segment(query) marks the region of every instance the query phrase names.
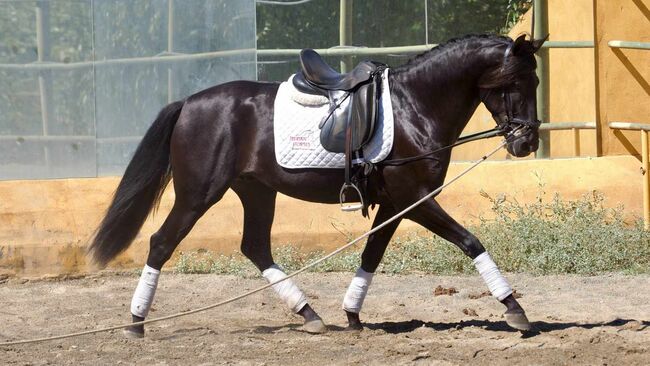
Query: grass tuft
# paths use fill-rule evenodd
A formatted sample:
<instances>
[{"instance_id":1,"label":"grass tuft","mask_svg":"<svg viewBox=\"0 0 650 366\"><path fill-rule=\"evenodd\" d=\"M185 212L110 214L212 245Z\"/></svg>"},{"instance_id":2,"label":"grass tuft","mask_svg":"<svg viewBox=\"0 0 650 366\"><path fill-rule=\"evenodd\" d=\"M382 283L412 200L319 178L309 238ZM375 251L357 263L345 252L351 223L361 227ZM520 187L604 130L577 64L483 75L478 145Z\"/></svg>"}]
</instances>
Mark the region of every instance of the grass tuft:
<instances>
[{"instance_id":1,"label":"grass tuft","mask_svg":"<svg viewBox=\"0 0 650 366\"><path fill-rule=\"evenodd\" d=\"M634 274L650 272L650 232L644 230L641 220L626 222L623 207L605 208L603 195L595 191L576 200L562 200L558 194L547 200L541 184L535 202L528 204L521 204L515 199L506 195L492 197L483 191L481 195L492 203L492 219L481 218L479 224L469 228L480 240L504 272L524 272L538 275L553 274L573 274L592 275L610 272ZM453 245L436 236L425 236L412 234L392 241L387 250L378 271L385 273L402 274L417 272L435 274L474 274L475 270L469 258ZM256 268L242 255L216 255L208 251L202 250L195 252L181 253L174 270L180 273L208 273L231 274L249 277L258 275ZM294 271L323 256L323 251L301 252L293 245L285 245L273 249L274 260L288 272ZM345 252L313 268L315 272L355 271L360 264L360 247Z\"/></svg>"}]
</instances>

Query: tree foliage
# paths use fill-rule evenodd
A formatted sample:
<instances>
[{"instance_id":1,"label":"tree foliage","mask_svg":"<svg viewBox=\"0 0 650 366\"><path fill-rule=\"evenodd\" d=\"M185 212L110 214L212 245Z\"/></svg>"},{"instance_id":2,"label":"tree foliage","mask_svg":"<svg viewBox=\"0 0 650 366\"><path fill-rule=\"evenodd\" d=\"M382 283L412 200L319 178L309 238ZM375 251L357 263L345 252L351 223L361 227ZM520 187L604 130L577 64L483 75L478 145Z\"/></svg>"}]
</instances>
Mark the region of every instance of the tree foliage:
<instances>
[{"instance_id":1,"label":"tree foliage","mask_svg":"<svg viewBox=\"0 0 650 366\"><path fill-rule=\"evenodd\" d=\"M406 0L400 1L386 0L352 0L353 45L373 47L405 45L443 42L448 39L470 33L503 33L508 31L531 5L532 0ZM260 3L257 7L257 32L259 48L296 48L305 47L318 48L338 46L339 12L339 0L313 0L307 3L291 6L277 6Z\"/></svg>"},{"instance_id":2,"label":"tree foliage","mask_svg":"<svg viewBox=\"0 0 650 366\"><path fill-rule=\"evenodd\" d=\"M367 47L383 47L440 43L452 38L472 33L506 33L531 6L532 0L404 0L400 1L384 0L352 0L352 45ZM257 7L257 47L261 49L302 48L327 48L339 45L339 0L313 0L309 2L291 6L279 6L260 3ZM281 80L300 67L295 59L272 57L260 57L259 74L261 79ZM374 57L374 59L394 66L402 63L409 58L405 55ZM338 59L329 57L328 62L333 65L338 65Z\"/></svg>"}]
</instances>

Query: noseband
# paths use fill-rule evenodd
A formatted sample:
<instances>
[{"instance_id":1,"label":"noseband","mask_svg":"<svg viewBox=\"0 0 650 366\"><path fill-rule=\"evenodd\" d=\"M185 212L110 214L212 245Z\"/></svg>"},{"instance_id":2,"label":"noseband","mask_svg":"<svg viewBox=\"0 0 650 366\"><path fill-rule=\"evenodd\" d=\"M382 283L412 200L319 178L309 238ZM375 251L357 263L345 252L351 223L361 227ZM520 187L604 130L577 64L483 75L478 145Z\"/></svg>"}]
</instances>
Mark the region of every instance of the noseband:
<instances>
[{"instance_id":1,"label":"noseband","mask_svg":"<svg viewBox=\"0 0 650 366\"><path fill-rule=\"evenodd\" d=\"M505 89L502 93L502 97L504 101L504 104L506 112L506 121L498 124L498 128L506 133L513 130L522 127L531 130L538 128L541 124L541 121L537 119L531 120L527 120L519 118L514 116L512 109L512 104L510 94L505 92Z\"/></svg>"}]
</instances>

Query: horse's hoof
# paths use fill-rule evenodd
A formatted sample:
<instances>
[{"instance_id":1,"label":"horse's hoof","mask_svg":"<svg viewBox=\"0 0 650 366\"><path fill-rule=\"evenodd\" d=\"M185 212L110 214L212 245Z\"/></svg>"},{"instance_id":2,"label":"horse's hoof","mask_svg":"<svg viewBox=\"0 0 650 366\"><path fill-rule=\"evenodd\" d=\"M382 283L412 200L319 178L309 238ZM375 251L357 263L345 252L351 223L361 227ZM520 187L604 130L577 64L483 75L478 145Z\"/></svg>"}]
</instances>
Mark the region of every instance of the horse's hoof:
<instances>
[{"instance_id":1,"label":"horse's hoof","mask_svg":"<svg viewBox=\"0 0 650 366\"><path fill-rule=\"evenodd\" d=\"M135 339L140 338L144 338L144 326L145 325L142 324L138 325L133 325L129 327L127 327L122 330L122 335L123 333L126 338Z\"/></svg>"},{"instance_id":2,"label":"horse's hoof","mask_svg":"<svg viewBox=\"0 0 650 366\"><path fill-rule=\"evenodd\" d=\"M308 321L305 322L302 328L305 332L313 334L322 334L327 332L327 329L324 323L320 318L317 318L312 320Z\"/></svg>"},{"instance_id":3,"label":"horse's hoof","mask_svg":"<svg viewBox=\"0 0 650 366\"><path fill-rule=\"evenodd\" d=\"M524 332L531 330L531 325L524 312L509 313L505 312L504 316L507 324L511 327L517 330Z\"/></svg>"},{"instance_id":4,"label":"horse's hoof","mask_svg":"<svg viewBox=\"0 0 650 366\"><path fill-rule=\"evenodd\" d=\"M137 330L130 327L128 328L124 328L124 330L122 330L122 334L124 334L124 337L131 339L135 339L144 338L144 331L141 332Z\"/></svg>"},{"instance_id":5,"label":"horse's hoof","mask_svg":"<svg viewBox=\"0 0 650 366\"><path fill-rule=\"evenodd\" d=\"M363 330L363 328L362 324L358 323L354 323L356 324L350 324L343 330L347 331L354 332L359 332Z\"/></svg>"}]
</instances>

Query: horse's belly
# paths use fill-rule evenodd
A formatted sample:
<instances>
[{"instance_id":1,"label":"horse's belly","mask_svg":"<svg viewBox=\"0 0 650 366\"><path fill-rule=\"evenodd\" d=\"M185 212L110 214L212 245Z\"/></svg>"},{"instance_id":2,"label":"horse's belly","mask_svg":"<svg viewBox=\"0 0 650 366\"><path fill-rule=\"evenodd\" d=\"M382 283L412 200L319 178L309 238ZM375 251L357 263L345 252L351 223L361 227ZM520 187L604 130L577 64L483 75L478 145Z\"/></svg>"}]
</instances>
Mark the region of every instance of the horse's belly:
<instances>
[{"instance_id":1,"label":"horse's belly","mask_svg":"<svg viewBox=\"0 0 650 366\"><path fill-rule=\"evenodd\" d=\"M314 202L325 203L339 203L339 192L344 180L344 171L339 169L295 169L291 170L278 167L271 172L267 169L264 170L265 174L255 174L255 178L280 193L297 199Z\"/></svg>"}]
</instances>

